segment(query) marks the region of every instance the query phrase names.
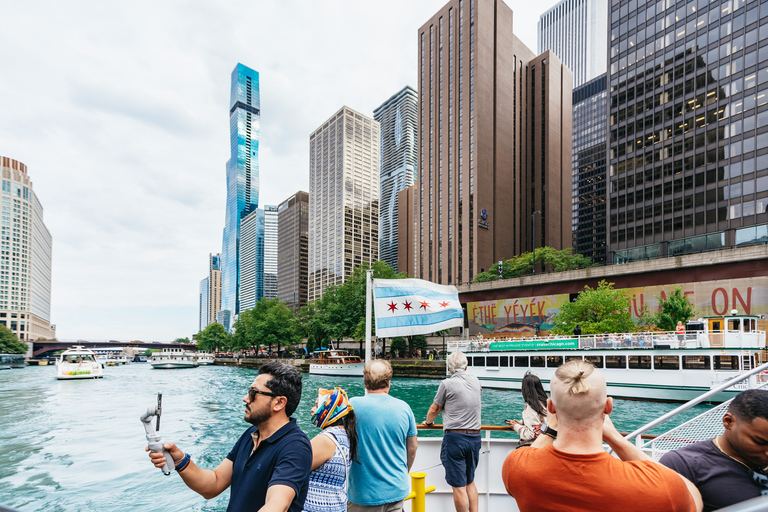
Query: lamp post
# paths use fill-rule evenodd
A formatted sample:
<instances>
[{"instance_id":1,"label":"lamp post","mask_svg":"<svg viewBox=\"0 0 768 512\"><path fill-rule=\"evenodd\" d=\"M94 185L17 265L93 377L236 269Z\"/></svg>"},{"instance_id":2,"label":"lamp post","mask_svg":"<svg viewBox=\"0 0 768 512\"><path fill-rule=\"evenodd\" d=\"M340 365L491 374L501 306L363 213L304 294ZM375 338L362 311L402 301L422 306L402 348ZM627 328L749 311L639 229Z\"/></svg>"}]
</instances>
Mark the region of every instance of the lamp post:
<instances>
[{"instance_id":1,"label":"lamp post","mask_svg":"<svg viewBox=\"0 0 768 512\"><path fill-rule=\"evenodd\" d=\"M535 275L535 214L541 214L541 211L534 211L532 214L532 251L533 261L532 270L532 274Z\"/></svg>"}]
</instances>

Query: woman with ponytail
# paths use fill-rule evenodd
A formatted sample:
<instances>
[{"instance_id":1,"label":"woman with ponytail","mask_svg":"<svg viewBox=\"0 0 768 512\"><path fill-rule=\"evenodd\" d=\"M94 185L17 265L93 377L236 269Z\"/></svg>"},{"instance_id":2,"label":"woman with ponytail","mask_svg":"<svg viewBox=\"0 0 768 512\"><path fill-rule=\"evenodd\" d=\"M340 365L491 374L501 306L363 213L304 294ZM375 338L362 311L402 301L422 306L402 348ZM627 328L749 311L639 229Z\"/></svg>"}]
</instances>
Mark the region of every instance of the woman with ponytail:
<instances>
[{"instance_id":1,"label":"woman with ponytail","mask_svg":"<svg viewBox=\"0 0 768 512\"><path fill-rule=\"evenodd\" d=\"M512 426L515 431L520 437L520 441L519 446L526 446L531 444L539 435L542 423L546 420L547 412L547 396L540 379L535 375L528 373L524 377L521 387L522 396L526 404L522 414L522 421L514 420L505 420L508 426Z\"/></svg>"}]
</instances>

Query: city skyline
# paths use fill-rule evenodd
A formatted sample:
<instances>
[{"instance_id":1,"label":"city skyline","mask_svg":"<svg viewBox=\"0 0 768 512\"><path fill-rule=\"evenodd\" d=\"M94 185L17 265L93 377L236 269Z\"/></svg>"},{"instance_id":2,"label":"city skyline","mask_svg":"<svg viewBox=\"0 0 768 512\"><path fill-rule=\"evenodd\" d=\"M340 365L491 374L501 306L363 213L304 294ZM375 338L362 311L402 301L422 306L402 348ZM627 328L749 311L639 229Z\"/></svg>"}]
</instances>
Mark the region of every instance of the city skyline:
<instances>
[{"instance_id":1,"label":"city skyline","mask_svg":"<svg viewBox=\"0 0 768 512\"><path fill-rule=\"evenodd\" d=\"M418 29L445 1L359 5L349 2L296 9L277 3L233 7L192 4L185 11L139 2L130 6L40 5L50 15L40 19L30 5L9 5L3 12L8 24L0 38L11 51L0 56L5 79L0 84L0 104L6 121L0 125L3 154L34 168L35 189L46 209L46 223L54 239L51 318L60 339L170 339L192 335L198 326L199 281L208 272L206 254L220 252L225 200L224 165L230 151L226 128L230 71L239 61L260 72L262 97L260 204L278 204L300 189L308 189L308 135L342 104L368 114L405 84L416 85L416 38ZM514 8L520 39L534 48L537 16L557 2L552 1L538 6ZM262 27L256 32L248 21L255 18Z\"/></svg>"}]
</instances>

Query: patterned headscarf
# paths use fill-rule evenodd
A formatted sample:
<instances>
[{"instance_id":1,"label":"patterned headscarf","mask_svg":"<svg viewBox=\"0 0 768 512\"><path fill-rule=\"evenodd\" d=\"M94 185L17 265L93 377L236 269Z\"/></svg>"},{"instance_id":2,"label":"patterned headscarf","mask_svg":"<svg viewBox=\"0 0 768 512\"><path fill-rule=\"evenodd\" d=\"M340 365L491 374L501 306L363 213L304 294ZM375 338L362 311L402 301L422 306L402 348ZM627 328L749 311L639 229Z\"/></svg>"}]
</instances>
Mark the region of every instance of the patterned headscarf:
<instances>
[{"instance_id":1,"label":"patterned headscarf","mask_svg":"<svg viewBox=\"0 0 768 512\"><path fill-rule=\"evenodd\" d=\"M311 418L312 423L319 428L323 429L347 415L353 408L349 403L346 392L341 387L335 387L334 390L319 389L318 396L318 408Z\"/></svg>"}]
</instances>

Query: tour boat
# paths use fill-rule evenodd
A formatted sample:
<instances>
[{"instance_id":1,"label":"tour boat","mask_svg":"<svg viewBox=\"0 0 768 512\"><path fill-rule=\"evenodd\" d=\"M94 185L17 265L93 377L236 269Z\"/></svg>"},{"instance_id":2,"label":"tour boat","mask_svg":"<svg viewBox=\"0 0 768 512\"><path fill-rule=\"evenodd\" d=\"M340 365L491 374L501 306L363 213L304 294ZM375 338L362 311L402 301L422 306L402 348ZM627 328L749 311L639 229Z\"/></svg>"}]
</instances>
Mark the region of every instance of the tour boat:
<instances>
[{"instance_id":1,"label":"tour boat","mask_svg":"<svg viewBox=\"0 0 768 512\"><path fill-rule=\"evenodd\" d=\"M99 362L106 366L114 366L128 364L130 363L130 359L122 348L114 347L107 347L103 348L94 348L93 350L96 354Z\"/></svg>"},{"instance_id":2,"label":"tour boat","mask_svg":"<svg viewBox=\"0 0 768 512\"><path fill-rule=\"evenodd\" d=\"M0 370L5 369L20 368L24 368L26 365L25 360L23 354L0 354Z\"/></svg>"},{"instance_id":3,"label":"tour boat","mask_svg":"<svg viewBox=\"0 0 768 512\"><path fill-rule=\"evenodd\" d=\"M709 317L696 322L689 322L683 335L672 332L656 332L537 338L502 341L483 339L466 340L449 344L449 351L462 350L468 357L468 372L478 377L483 387L519 390L524 376L529 372L538 376L548 392L550 379L561 364L573 359L584 359L599 368L607 378L609 396L628 399L668 401L687 401L765 362L766 337L764 330L758 330L757 323L760 317L736 314L730 316ZM713 397L711 401L722 402L731 398L743 389L752 388L763 382L767 377L760 373Z\"/></svg>"},{"instance_id":4,"label":"tour boat","mask_svg":"<svg viewBox=\"0 0 768 512\"><path fill-rule=\"evenodd\" d=\"M201 366L214 365L214 358L212 353L206 352L197 352L195 358L197 365Z\"/></svg>"},{"instance_id":5,"label":"tour boat","mask_svg":"<svg viewBox=\"0 0 768 512\"><path fill-rule=\"evenodd\" d=\"M61 353L56 360L56 379L62 380L103 378L103 365L97 360L95 352L82 346L74 346L74 347Z\"/></svg>"},{"instance_id":6,"label":"tour boat","mask_svg":"<svg viewBox=\"0 0 768 512\"><path fill-rule=\"evenodd\" d=\"M327 350L316 350L313 354L310 364L309 374L318 375L351 376L362 376L364 364L360 357L348 354L350 352L343 350L329 349Z\"/></svg>"},{"instance_id":7,"label":"tour boat","mask_svg":"<svg viewBox=\"0 0 768 512\"><path fill-rule=\"evenodd\" d=\"M192 368L198 367L193 353L181 348L166 348L159 352L152 353L150 363L154 369L165 369Z\"/></svg>"}]
</instances>

